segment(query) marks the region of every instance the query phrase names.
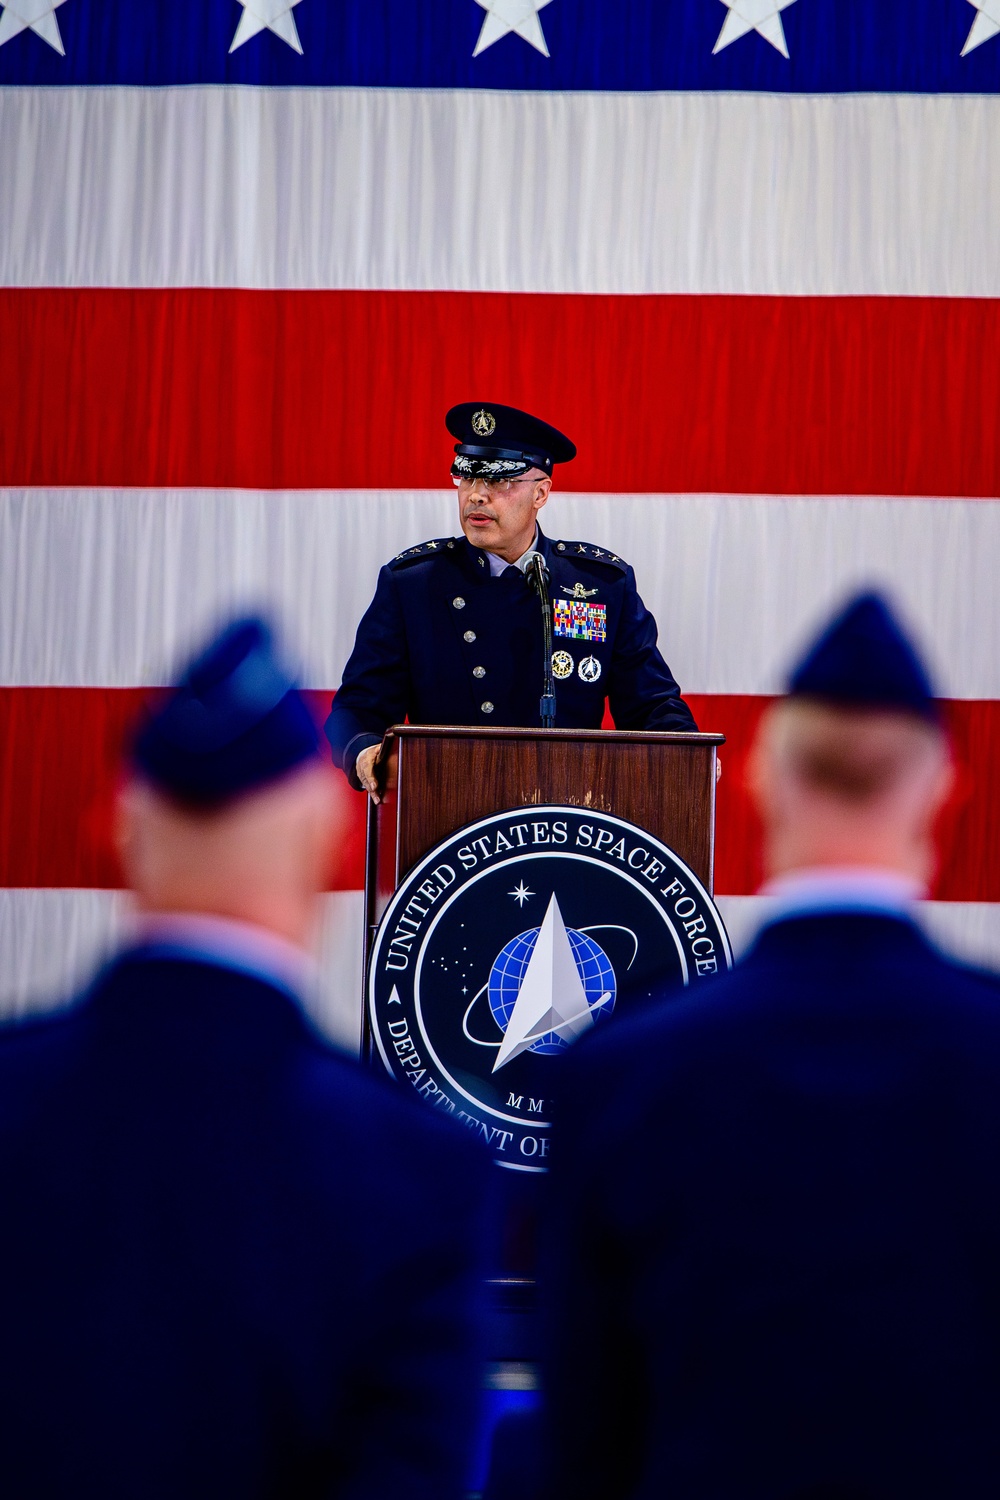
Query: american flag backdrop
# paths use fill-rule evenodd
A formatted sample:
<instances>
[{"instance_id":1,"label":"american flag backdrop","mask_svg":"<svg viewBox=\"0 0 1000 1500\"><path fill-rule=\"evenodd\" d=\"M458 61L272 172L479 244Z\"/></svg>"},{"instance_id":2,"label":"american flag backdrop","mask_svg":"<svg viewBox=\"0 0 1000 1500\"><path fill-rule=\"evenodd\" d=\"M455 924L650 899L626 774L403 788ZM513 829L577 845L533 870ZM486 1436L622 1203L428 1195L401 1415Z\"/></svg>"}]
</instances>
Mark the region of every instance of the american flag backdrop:
<instances>
[{"instance_id":1,"label":"american flag backdrop","mask_svg":"<svg viewBox=\"0 0 1000 1500\"><path fill-rule=\"evenodd\" d=\"M887 583L922 635L948 697L961 765L960 790L943 823L944 860L928 920L964 951L1000 958L1000 104L1000 0L53 0L0 2L0 992L6 1012L40 1004L73 983L124 921L106 827L124 726L183 649L230 607L263 604L278 610L308 685L322 695L336 686L380 563L411 543L456 531L444 411L467 397L527 406L579 442L543 518L550 534L605 543L633 563L669 660L703 728L729 735L718 805L717 893L737 938L753 908L758 843L740 772L753 725L796 645L853 583ZM338 890L327 898L322 1016L338 1036L356 1034L360 981L361 798Z\"/></svg>"}]
</instances>

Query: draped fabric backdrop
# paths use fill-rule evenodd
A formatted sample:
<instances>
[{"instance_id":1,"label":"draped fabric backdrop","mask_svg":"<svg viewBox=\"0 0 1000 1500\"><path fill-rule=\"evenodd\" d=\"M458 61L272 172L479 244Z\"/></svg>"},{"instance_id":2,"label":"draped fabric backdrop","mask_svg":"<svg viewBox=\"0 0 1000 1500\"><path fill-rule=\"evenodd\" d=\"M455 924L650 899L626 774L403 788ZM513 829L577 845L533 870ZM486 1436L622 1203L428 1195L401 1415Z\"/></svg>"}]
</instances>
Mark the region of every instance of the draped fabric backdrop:
<instances>
[{"instance_id":1,"label":"draped fabric backdrop","mask_svg":"<svg viewBox=\"0 0 1000 1500\"><path fill-rule=\"evenodd\" d=\"M550 534L604 543L633 563L671 664L703 728L728 735L718 809L717 892L738 941L753 914L759 852L741 773L753 726L794 650L852 585L886 584L923 637L947 697L962 772L942 826L944 860L928 920L953 946L1000 962L1000 506L1000 23L972 0L520 0L0 0L0 1000L9 1014L63 995L128 922L107 830L125 728L185 649L230 608L265 605L278 613L318 707L336 686L380 563L409 544L456 531L444 410L469 396L528 406L579 441L543 518ZM361 951L362 799L336 891L327 898L320 1018L344 1040L357 1036Z\"/></svg>"}]
</instances>

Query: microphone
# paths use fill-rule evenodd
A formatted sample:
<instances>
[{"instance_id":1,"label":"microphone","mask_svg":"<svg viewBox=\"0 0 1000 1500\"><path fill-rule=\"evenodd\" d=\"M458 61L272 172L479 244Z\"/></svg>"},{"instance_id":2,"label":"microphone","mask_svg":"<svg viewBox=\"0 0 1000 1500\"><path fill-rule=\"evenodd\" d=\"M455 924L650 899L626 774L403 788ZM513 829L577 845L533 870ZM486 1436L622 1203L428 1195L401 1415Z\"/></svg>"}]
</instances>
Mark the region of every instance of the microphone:
<instances>
[{"instance_id":1,"label":"microphone","mask_svg":"<svg viewBox=\"0 0 1000 1500\"><path fill-rule=\"evenodd\" d=\"M523 555L515 565L525 575L531 586L537 589L539 577L546 585L549 580L549 571L543 555L534 549Z\"/></svg>"},{"instance_id":2,"label":"microphone","mask_svg":"<svg viewBox=\"0 0 1000 1500\"><path fill-rule=\"evenodd\" d=\"M552 607L549 589L549 570L542 554L536 550L531 550L519 559L516 565L522 572L529 584L538 594L542 613L543 635L543 690L540 702L540 717L542 728L553 728L556 714L555 681L552 669L553 635Z\"/></svg>"}]
</instances>

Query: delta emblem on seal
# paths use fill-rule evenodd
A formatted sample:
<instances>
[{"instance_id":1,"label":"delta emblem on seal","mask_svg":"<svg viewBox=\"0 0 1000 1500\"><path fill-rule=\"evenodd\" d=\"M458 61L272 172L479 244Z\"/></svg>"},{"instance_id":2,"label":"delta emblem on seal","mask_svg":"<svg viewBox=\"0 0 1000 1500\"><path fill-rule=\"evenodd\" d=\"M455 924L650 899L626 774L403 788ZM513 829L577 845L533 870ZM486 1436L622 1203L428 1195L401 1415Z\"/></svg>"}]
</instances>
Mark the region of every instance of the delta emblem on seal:
<instances>
[{"instance_id":1,"label":"delta emblem on seal","mask_svg":"<svg viewBox=\"0 0 1000 1500\"><path fill-rule=\"evenodd\" d=\"M430 852L407 876L381 917L369 964L368 999L375 1048L388 1072L483 1137L502 1166L531 1171L545 1171L553 1096L559 1082L554 1060L587 1031L610 1024L663 990L667 994L732 966L730 945L721 917L699 879L670 848L633 824L584 808L545 805L492 816L456 832Z\"/></svg>"}]
</instances>

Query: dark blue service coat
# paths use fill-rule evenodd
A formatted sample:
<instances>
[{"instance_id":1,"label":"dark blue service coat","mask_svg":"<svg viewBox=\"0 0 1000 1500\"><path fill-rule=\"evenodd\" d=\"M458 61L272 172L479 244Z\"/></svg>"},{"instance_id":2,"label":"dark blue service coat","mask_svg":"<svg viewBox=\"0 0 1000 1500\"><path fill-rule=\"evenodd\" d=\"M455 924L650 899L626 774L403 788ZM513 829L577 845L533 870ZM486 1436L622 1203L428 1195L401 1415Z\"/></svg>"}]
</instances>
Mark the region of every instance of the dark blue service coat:
<instances>
[{"instance_id":1,"label":"dark blue service coat","mask_svg":"<svg viewBox=\"0 0 1000 1500\"><path fill-rule=\"evenodd\" d=\"M663 1004L577 1044L565 1064L551 1184L557 1197L547 1279L555 1304L550 1380L555 1469L549 1500L662 1500L826 1500L985 1500L998 1494L1000 1459L1000 988L993 980L946 961L905 918L827 915L783 921L766 930L745 962L695 995Z\"/></svg>"},{"instance_id":2,"label":"dark blue service coat","mask_svg":"<svg viewBox=\"0 0 1000 1500\"><path fill-rule=\"evenodd\" d=\"M0 1030L0 1495L52 1500L250 1500L254 1497L457 1500L463 1490L480 1374L474 1333L479 1299L481 1208L487 1169L469 1137L394 1087L383 1085L319 1040L290 1000L270 984L206 962L144 957L140 951L114 964L84 1003L57 1018Z\"/></svg>"},{"instance_id":3,"label":"dark blue service coat","mask_svg":"<svg viewBox=\"0 0 1000 1500\"><path fill-rule=\"evenodd\" d=\"M462 537L437 539L407 550L381 569L374 599L359 625L356 642L326 725L335 760L351 775L359 751L380 741L388 726L409 719L410 723L497 726L538 726L543 667L543 634L539 600L517 568L493 579L486 554ZM596 728L602 724L606 697L618 728L694 731L697 726L657 646L656 622L638 595L633 569L613 552L586 542L551 541L539 533L539 547L549 565L561 677L556 680L557 727Z\"/></svg>"}]
</instances>

